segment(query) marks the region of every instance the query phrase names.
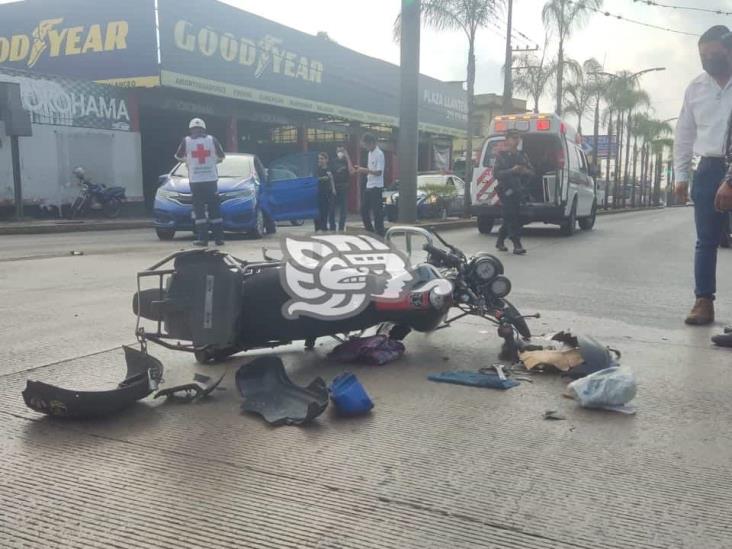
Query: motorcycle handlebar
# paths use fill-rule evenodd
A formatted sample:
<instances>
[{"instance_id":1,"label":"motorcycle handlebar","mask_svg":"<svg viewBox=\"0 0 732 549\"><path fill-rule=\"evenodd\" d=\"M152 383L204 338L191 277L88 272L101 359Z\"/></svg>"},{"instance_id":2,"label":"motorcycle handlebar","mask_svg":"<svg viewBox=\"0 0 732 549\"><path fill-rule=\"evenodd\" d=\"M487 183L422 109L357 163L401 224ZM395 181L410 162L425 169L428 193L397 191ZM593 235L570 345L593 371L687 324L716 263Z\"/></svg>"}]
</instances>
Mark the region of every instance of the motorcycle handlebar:
<instances>
[{"instance_id":1,"label":"motorcycle handlebar","mask_svg":"<svg viewBox=\"0 0 732 549\"><path fill-rule=\"evenodd\" d=\"M458 267L462 264L461 258L456 255L436 247L430 244L425 244L423 247L424 250L430 254L440 259L444 263L448 266L453 267Z\"/></svg>"}]
</instances>

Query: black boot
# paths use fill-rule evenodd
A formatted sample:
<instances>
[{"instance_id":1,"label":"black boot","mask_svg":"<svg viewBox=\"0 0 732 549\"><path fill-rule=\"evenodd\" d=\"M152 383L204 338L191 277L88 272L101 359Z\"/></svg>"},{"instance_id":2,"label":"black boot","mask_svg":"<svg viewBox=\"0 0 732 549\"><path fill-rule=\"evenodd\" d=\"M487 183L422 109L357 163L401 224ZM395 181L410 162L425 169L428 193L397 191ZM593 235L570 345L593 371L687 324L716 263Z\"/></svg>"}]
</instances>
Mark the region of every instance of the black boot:
<instances>
[{"instance_id":1,"label":"black boot","mask_svg":"<svg viewBox=\"0 0 732 549\"><path fill-rule=\"evenodd\" d=\"M516 255L523 255L527 253L526 249L524 249L519 238L513 238L512 241L514 245L514 249L513 253Z\"/></svg>"},{"instance_id":2,"label":"black boot","mask_svg":"<svg viewBox=\"0 0 732 549\"><path fill-rule=\"evenodd\" d=\"M732 333L727 333L723 334L717 335L711 338L713 343L719 346L726 347L732 347Z\"/></svg>"},{"instance_id":3,"label":"black boot","mask_svg":"<svg viewBox=\"0 0 732 549\"><path fill-rule=\"evenodd\" d=\"M213 223L212 226L212 231L216 246L220 246L224 245L223 232L223 223Z\"/></svg>"},{"instance_id":4,"label":"black boot","mask_svg":"<svg viewBox=\"0 0 732 549\"><path fill-rule=\"evenodd\" d=\"M505 245L505 239L506 238L499 236L497 241L496 244L496 249L499 251L505 252L509 250L508 249Z\"/></svg>"},{"instance_id":5,"label":"black boot","mask_svg":"<svg viewBox=\"0 0 732 549\"><path fill-rule=\"evenodd\" d=\"M194 246L203 247L208 247L208 228L206 224L201 224L197 226L197 239L193 243Z\"/></svg>"}]
</instances>

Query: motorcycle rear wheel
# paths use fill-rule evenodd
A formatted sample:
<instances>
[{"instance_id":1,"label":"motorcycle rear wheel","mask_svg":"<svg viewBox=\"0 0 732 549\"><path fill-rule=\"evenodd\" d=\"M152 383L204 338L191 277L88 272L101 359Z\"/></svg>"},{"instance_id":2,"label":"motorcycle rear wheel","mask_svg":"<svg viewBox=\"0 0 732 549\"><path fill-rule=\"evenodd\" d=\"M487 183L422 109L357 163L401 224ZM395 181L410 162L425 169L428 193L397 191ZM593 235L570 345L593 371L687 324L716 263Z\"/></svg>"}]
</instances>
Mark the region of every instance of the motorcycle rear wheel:
<instances>
[{"instance_id":1,"label":"motorcycle rear wheel","mask_svg":"<svg viewBox=\"0 0 732 549\"><path fill-rule=\"evenodd\" d=\"M531 331L526 321L516 307L507 300L503 300L505 306L504 313L508 318L509 322L513 325L521 336L526 339L531 338Z\"/></svg>"},{"instance_id":2,"label":"motorcycle rear wheel","mask_svg":"<svg viewBox=\"0 0 732 549\"><path fill-rule=\"evenodd\" d=\"M122 206L122 202L117 198L110 198L107 202L103 204L102 210L105 216L110 219L117 218L120 214Z\"/></svg>"}]
</instances>

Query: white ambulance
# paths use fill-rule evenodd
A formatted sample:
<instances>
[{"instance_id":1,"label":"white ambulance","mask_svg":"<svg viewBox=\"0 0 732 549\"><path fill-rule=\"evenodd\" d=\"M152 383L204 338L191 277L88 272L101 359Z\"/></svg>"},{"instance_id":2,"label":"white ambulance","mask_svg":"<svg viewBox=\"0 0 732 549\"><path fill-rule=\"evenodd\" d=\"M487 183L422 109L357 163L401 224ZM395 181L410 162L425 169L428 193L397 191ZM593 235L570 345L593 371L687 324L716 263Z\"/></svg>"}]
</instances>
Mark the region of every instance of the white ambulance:
<instances>
[{"instance_id":1,"label":"white ambulance","mask_svg":"<svg viewBox=\"0 0 732 549\"><path fill-rule=\"evenodd\" d=\"M501 216L500 200L496 191L497 182L492 175L497 153L504 147L505 135L509 129L519 130L522 138L521 148L527 154L536 174L525 179L524 198L520 211L523 223L541 222L559 225L563 234L568 236L573 234L577 225L584 230L591 230L595 223L598 202L596 185L590 165L581 146L581 136L570 126L554 114L499 115L492 121L488 138L483 145L478 166L474 168L473 180L471 184L472 214L477 216L479 231L484 234L490 233L496 220Z\"/></svg>"}]
</instances>

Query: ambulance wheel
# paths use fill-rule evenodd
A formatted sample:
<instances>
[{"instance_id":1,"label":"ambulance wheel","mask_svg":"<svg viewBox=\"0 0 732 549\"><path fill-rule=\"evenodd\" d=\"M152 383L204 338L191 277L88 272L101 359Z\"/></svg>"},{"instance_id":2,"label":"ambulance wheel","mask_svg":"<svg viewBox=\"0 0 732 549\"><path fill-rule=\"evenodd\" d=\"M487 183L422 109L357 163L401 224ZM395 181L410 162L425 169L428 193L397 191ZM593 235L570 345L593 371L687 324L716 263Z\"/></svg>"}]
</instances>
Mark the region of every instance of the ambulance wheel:
<instances>
[{"instance_id":1,"label":"ambulance wheel","mask_svg":"<svg viewBox=\"0 0 732 549\"><path fill-rule=\"evenodd\" d=\"M492 217L484 216L478 216L477 224L478 228L480 234L489 234L492 232L494 224L494 220Z\"/></svg>"},{"instance_id":2,"label":"ambulance wheel","mask_svg":"<svg viewBox=\"0 0 732 549\"><path fill-rule=\"evenodd\" d=\"M156 233L159 239L163 241L168 241L173 240L176 233L175 229L156 228Z\"/></svg>"}]
</instances>

